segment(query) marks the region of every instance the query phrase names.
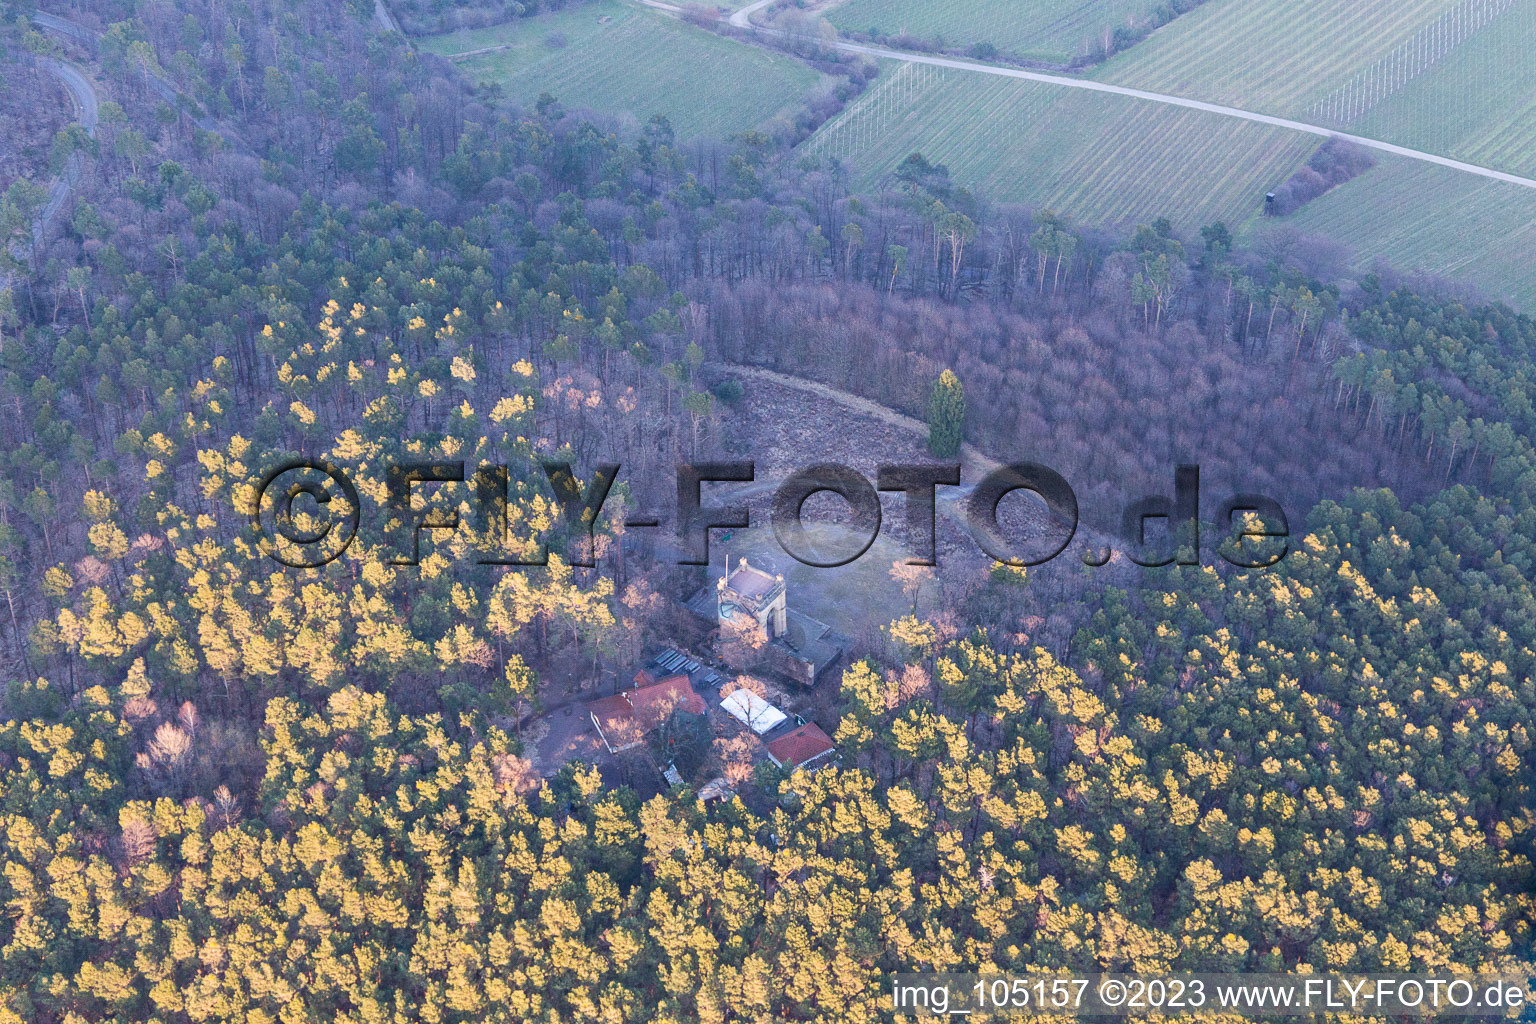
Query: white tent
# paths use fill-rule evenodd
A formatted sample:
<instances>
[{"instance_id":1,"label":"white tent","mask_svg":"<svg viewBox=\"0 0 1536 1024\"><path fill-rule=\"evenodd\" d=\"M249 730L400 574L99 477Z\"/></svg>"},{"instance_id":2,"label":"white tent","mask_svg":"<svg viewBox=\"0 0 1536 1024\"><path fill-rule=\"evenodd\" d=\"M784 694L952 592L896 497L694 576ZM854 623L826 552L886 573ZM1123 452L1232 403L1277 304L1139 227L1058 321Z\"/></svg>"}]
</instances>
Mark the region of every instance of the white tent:
<instances>
[{"instance_id":1,"label":"white tent","mask_svg":"<svg viewBox=\"0 0 1536 1024\"><path fill-rule=\"evenodd\" d=\"M787 715L747 689L742 688L734 691L721 701L721 707L760 736L765 734L786 720Z\"/></svg>"}]
</instances>

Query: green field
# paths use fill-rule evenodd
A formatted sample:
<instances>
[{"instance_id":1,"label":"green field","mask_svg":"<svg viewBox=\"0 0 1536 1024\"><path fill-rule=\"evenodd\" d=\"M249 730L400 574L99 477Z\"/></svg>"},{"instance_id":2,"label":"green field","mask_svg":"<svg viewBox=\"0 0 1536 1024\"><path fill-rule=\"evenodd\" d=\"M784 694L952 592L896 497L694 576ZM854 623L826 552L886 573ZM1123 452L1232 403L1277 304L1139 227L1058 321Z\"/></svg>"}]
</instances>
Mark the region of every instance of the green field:
<instances>
[{"instance_id":1,"label":"green field","mask_svg":"<svg viewBox=\"0 0 1536 1024\"><path fill-rule=\"evenodd\" d=\"M423 49L445 56L483 50L455 61L470 79L500 85L509 98L528 104L547 91L568 108L585 107L605 113L630 113L642 122L658 112L670 118L679 137L724 136L791 116L822 76L793 58L748 46L682 23L658 12L613 0L602 0L547 15L519 19L491 28L457 32L419 40Z\"/></svg>"},{"instance_id":2,"label":"green field","mask_svg":"<svg viewBox=\"0 0 1536 1024\"><path fill-rule=\"evenodd\" d=\"M1102 80L1297 118L1524 174L1536 171L1536 0L1211 0L1093 72ZM1240 229L1261 229L1261 197L1304 163L1317 138L1200 112L948 69L887 61L873 86L805 144L806 151L846 161L863 187L873 186L913 151L948 165L956 181L999 201L1037 204L1089 224L1128 227L1165 215L1187 231L1219 218ZM499 84L509 97L527 103L546 90L570 107L671 118L680 137L728 134L791 114L821 77L793 59L720 37L619 0L603 0L550 15L422 40L422 47L445 56L483 50L457 61L471 78ZM1376 169L1302 210L1291 223L1350 244L1361 266L1381 257L1403 267L1462 276L1493 294L1536 307L1536 287L1527 281L1535 196L1524 190L1406 161L1386 160ZM1096 17L1122 20L1145 6L1146 0L933 3L914 0L853 0L831 11L836 25L945 36L952 43L988 41L1006 49L1070 57Z\"/></svg>"},{"instance_id":3,"label":"green field","mask_svg":"<svg viewBox=\"0 0 1536 1024\"><path fill-rule=\"evenodd\" d=\"M1288 130L1128 98L912 64L887 63L876 85L809 142L808 151L849 162L865 186L873 185L914 150L948 166L955 180L998 201L1036 204L1085 222L1130 227L1164 215L1188 230L1219 219L1237 225L1260 212L1263 193L1281 182L1304 162L1317 140Z\"/></svg>"},{"instance_id":4,"label":"green field","mask_svg":"<svg viewBox=\"0 0 1536 1024\"><path fill-rule=\"evenodd\" d=\"M1100 80L1286 116L1532 177L1536 170L1536 0L1211 0L1095 70ZM1259 216L1262 194L1297 169L1318 141L1311 136L1116 96L1103 96L965 72L891 63L871 90L806 144L808 151L848 161L865 187L874 184L914 150L949 167L956 181L996 199L1041 205L1086 223L1125 227L1163 214L1187 230L1219 218L1249 234L1275 225ZM1382 258L1397 267L1453 276L1530 309L1536 301L1536 192L1413 161L1383 157L1375 169L1307 206L1285 223L1349 244L1361 268ZM857 27L857 10L902 10L897 0L855 0L837 11L835 21ZM974 25L987 26L987 4L967 4ZM926 18L952 5L930 4Z\"/></svg>"},{"instance_id":5,"label":"green field","mask_svg":"<svg viewBox=\"0 0 1536 1024\"><path fill-rule=\"evenodd\" d=\"M1397 0L1382 2L1319 3L1314 0L1215 0L1098 69L1100 80L1273 113L1515 172L1536 168L1536 63L1529 58L1536 41L1536 3L1531 0Z\"/></svg>"},{"instance_id":6,"label":"green field","mask_svg":"<svg viewBox=\"0 0 1536 1024\"><path fill-rule=\"evenodd\" d=\"M1088 223L1124 226L1165 215L1187 229L1221 218L1236 227L1257 220L1264 194L1300 166L1318 141L1312 136L1124 97L1088 93L959 71L891 63L871 90L812 139L809 150L846 160L869 186L915 150L948 166L957 181L996 199L1041 205ZM1094 78L1299 118L1380 61L1394 75L1401 64L1393 56L1421 40L1427 29L1475 4L1509 4L1516 0L1211 0L1099 68ZM987 25L995 9L982 3L922 5L928 19L950 17ZM902 10L899 0L855 0L834 10L834 21L855 26L865 6ZM1048 2L1047 9L1080 9L1081 5ZM1021 30L1027 18L1013 15ZM1518 0L1535 10L1536 0Z\"/></svg>"},{"instance_id":7,"label":"green field","mask_svg":"<svg viewBox=\"0 0 1536 1024\"><path fill-rule=\"evenodd\" d=\"M1351 131L1525 175L1536 175L1536 62L1530 58L1536 43L1536 3L1524 0L1508 8L1438 62L1348 125Z\"/></svg>"},{"instance_id":8,"label":"green field","mask_svg":"<svg viewBox=\"0 0 1536 1024\"><path fill-rule=\"evenodd\" d=\"M1284 116L1297 116L1368 66L1409 42L1424 27L1457 5L1457 0L1211 0L1100 67L1095 76L1101 80Z\"/></svg>"},{"instance_id":9,"label":"green field","mask_svg":"<svg viewBox=\"0 0 1536 1024\"><path fill-rule=\"evenodd\" d=\"M1214 0L1098 70L1102 80L1279 114L1523 175L1536 175L1536 20L1536 0L1357 0L1322 3L1311 0ZM1306 206L1290 222L1350 244L1361 267L1383 258L1394 265L1462 278L1501 298L1536 309L1536 281L1529 271L1536 254L1536 192L1406 160L1383 158L1376 169Z\"/></svg>"},{"instance_id":10,"label":"green field","mask_svg":"<svg viewBox=\"0 0 1536 1024\"><path fill-rule=\"evenodd\" d=\"M1308 204L1287 222L1305 231L1332 236L1354 248L1358 267L1366 270L1379 257L1398 269L1427 271L1472 283L1491 296L1528 310L1536 310L1536 210L1536 191L1402 158L1384 157L1376 169Z\"/></svg>"},{"instance_id":11,"label":"green field","mask_svg":"<svg viewBox=\"0 0 1536 1024\"><path fill-rule=\"evenodd\" d=\"M848 0L829 11L828 18L840 30L864 32L874 29L887 36L905 32L924 39L940 37L949 45L965 47L978 43L990 43L1004 52L1035 59L1065 62L1101 47L1104 34L1143 16L1154 6L1153 0Z\"/></svg>"}]
</instances>

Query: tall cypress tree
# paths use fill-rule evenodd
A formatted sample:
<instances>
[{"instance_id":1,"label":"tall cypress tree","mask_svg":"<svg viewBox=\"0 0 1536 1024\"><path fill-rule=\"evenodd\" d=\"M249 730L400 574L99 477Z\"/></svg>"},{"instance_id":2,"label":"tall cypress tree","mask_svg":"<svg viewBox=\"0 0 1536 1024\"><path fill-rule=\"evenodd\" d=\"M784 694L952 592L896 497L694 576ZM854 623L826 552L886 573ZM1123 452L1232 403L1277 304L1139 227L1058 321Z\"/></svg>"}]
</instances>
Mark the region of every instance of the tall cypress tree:
<instances>
[{"instance_id":1,"label":"tall cypress tree","mask_svg":"<svg viewBox=\"0 0 1536 1024\"><path fill-rule=\"evenodd\" d=\"M947 458L957 456L960 450L965 412L965 402L963 386L956 375L951 370L945 370L934 384L930 395L929 408L929 448L935 456Z\"/></svg>"}]
</instances>

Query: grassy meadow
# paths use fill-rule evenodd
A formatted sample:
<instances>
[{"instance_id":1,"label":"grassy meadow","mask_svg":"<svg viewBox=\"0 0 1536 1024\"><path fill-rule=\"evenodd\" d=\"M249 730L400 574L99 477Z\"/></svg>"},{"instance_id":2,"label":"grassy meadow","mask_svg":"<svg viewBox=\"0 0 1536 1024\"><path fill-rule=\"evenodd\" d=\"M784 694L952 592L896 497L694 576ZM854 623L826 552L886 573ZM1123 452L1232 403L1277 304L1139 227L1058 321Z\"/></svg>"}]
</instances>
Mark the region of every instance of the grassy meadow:
<instances>
[{"instance_id":1,"label":"grassy meadow","mask_svg":"<svg viewBox=\"0 0 1536 1024\"><path fill-rule=\"evenodd\" d=\"M529 104L546 91L567 107L584 107L609 114L631 113L641 122L658 113L669 117L680 139L698 136L721 137L790 116L822 79L816 71L789 57L718 36L654 11L616 0L601 0L549 14L520 19L489 28L457 32L419 40L423 49L445 56L468 54L455 60L470 79L499 85L509 98Z\"/></svg>"},{"instance_id":2,"label":"grassy meadow","mask_svg":"<svg viewBox=\"0 0 1536 1024\"><path fill-rule=\"evenodd\" d=\"M886 36L905 32L924 39L940 37L949 44L963 47L988 42L1004 52L1034 59L1065 62L1100 45L1104 34L1148 13L1154 0L943 0L849 0L828 11L828 18L838 29L863 32L875 29Z\"/></svg>"},{"instance_id":3,"label":"grassy meadow","mask_svg":"<svg viewBox=\"0 0 1536 1024\"><path fill-rule=\"evenodd\" d=\"M1084 222L1129 227L1164 215L1188 229L1219 219L1238 225L1259 212L1264 192L1280 183L1305 161L1317 139L1285 130L1123 97L1062 89L1056 86L893 62L884 65L876 85L809 142L809 151L850 162L864 185L873 185L915 150L948 166L955 180L998 201L1037 204Z\"/></svg>"},{"instance_id":4,"label":"grassy meadow","mask_svg":"<svg viewBox=\"0 0 1536 1024\"><path fill-rule=\"evenodd\" d=\"M1307 232L1330 236L1350 246L1362 270L1381 258L1397 269L1421 271L1467 281L1492 298L1504 300L1527 311L1536 310L1536 278L1529 269L1536 264L1536 190L1470 176L1450 169L1387 156L1371 172L1311 202L1286 221Z\"/></svg>"},{"instance_id":5,"label":"grassy meadow","mask_svg":"<svg viewBox=\"0 0 1536 1024\"><path fill-rule=\"evenodd\" d=\"M1285 116L1297 116L1366 67L1410 41L1420 29L1456 5L1454 0L1211 0L1101 66L1093 76L1104 81Z\"/></svg>"}]
</instances>

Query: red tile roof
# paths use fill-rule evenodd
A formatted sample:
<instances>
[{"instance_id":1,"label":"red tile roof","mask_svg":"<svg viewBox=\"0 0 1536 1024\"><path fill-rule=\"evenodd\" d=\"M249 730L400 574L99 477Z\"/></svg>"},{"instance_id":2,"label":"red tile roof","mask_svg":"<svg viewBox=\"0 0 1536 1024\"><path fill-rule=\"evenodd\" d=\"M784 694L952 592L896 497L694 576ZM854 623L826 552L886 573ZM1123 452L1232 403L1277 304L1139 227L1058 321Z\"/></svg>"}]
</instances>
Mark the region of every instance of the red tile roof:
<instances>
[{"instance_id":1,"label":"red tile roof","mask_svg":"<svg viewBox=\"0 0 1536 1024\"><path fill-rule=\"evenodd\" d=\"M610 750L626 749L638 743L642 734L635 719L630 701L623 695L614 695L591 702L587 707L597 723Z\"/></svg>"},{"instance_id":2,"label":"red tile roof","mask_svg":"<svg viewBox=\"0 0 1536 1024\"><path fill-rule=\"evenodd\" d=\"M625 741L656 728L672 711L683 711L703 715L707 713L706 704L692 689L687 675L673 675L651 685L628 690L590 703L588 707L611 740L621 737Z\"/></svg>"},{"instance_id":3,"label":"red tile roof","mask_svg":"<svg viewBox=\"0 0 1536 1024\"><path fill-rule=\"evenodd\" d=\"M806 723L787 734L767 744L766 749L779 764L787 768L798 766L834 750L835 746L827 735L814 723Z\"/></svg>"},{"instance_id":4,"label":"red tile roof","mask_svg":"<svg viewBox=\"0 0 1536 1024\"><path fill-rule=\"evenodd\" d=\"M653 728L660 723L665 716L676 710L702 715L707 714L707 708L703 700L694 692L686 675L671 675L652 685L631 690L627 694L638 716L647 720L646 728Z\"/></svg>"},{"instance_id":5,"label":"red tile roof","mask_svg":"<svg viewBox=\"0 0 1536 1024\"><path fill-rule=\"evenodd\" d=\"M627 718L632 717L632 706L624 695L614 695L591 702L588 707L593 714L600 718Z\"/></svg>"}]
</instances>

